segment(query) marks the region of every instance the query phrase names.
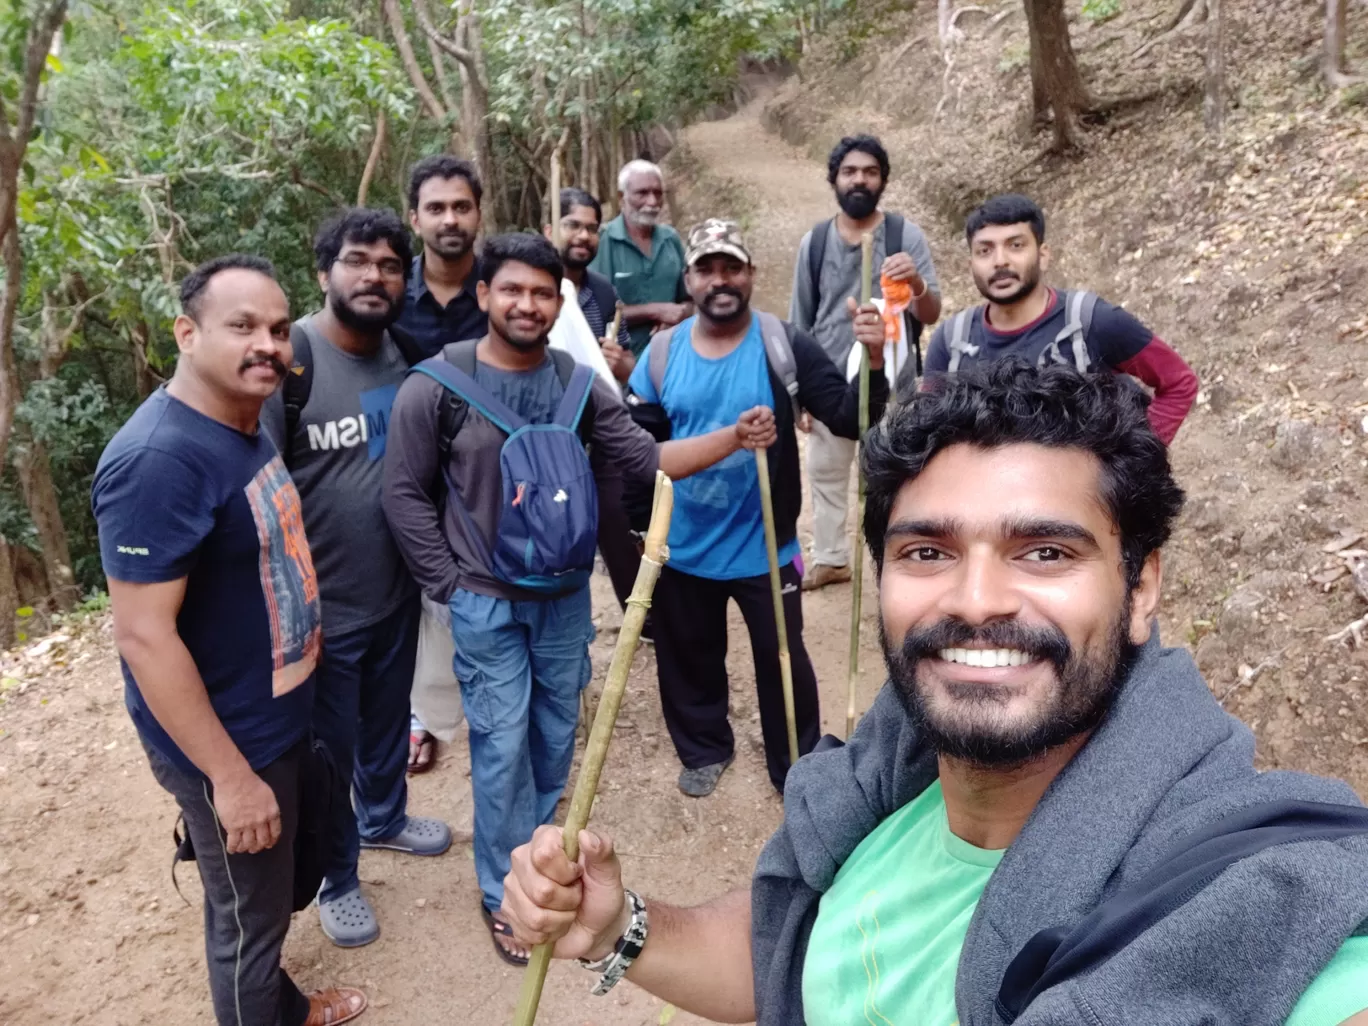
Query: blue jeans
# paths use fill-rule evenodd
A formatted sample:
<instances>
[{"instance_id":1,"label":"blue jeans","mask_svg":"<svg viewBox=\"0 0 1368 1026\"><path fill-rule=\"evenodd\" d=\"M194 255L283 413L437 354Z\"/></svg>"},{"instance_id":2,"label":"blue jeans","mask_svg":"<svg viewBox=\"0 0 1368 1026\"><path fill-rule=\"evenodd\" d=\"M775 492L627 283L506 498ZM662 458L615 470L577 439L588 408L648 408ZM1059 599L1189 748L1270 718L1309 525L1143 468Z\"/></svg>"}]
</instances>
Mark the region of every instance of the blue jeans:
<instances>
[{"instance_id":1,"label":"blue jeans","mask_svg":"<svg viewBox=\"0 0 1368 1026\"><path fill-rule=\"evenodd\" d=\"M320 895L321 903L333 900L360 886L357 871L361 837L369 841L388 839L403 830L406 820L408 742L411 688L414 674L420 616L419 598L415 597L386 618L366 628L325 638L317 672L313 721L314 733L328 746L342 772L352 766L352 791L354 810L342 807L333 828L333 855Z\"/></svg>"},{"instance_id":2,"label":"blue jeans","mask_svg":"<svg viewBox=\"0 0 1368 1026\"><path fill-rule=\"evenodd\" d=\"M588 586L573 593L544 600L506 601L458 589L449 602L455 646L454 671L460 683L470 740L474 810L474 854L477 877L487 909L500 907L512 850L530 839L537 826L551 822L573 760L579 695L592 675L588 644L594 638Z\"/></svg>"}]
</instances>

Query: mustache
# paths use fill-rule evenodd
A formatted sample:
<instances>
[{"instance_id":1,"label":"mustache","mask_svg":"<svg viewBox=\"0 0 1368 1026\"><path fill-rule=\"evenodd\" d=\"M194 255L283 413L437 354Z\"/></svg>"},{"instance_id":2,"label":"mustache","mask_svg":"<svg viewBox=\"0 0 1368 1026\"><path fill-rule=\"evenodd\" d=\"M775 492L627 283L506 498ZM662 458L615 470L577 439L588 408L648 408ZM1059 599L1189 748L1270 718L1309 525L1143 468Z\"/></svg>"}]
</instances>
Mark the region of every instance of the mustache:
<instances>
[{"instance_id":1,"label":"mustache","mask_svg":"<svg viewBox=\"0 0 1368 1026\"><path fill-rule=\"evenodd\" d=\"M975 626L955 618L946 618L928 628L911 628L903 640L899 654L909 667L923 659L935 658L942 649L969 647L1005 648L1023 651L1036 658L1049 661L1061 672L1074 656L1072 646L1061 630L1050 626L1033 626L1017 620L1001 620Z\"/></svg>"},{"instance_id":2,"label":"mustache","mask_svg":"<svg viewBox=\"0 0 1368 1026\"><path fill-rule=\"evenodd\" d=\"M716 298L722 296L730 296L734 298L739 302L744 300L744 297L740 290L730 286L718 286L708 291L703 298L703 303L707 303Z\"/></svg>"},{"instance_id":3,"label":"mustache","mask_svg":"<svg viewBox=\"0 0 1368 1026\"><path fill-rule=\"evenodd\" d=\"M1008 271L1001 271L992 275L989 280L989 284L1001 281L1007 281L1011 280L1016 281L1020 281L1020 276L1014 272Z\"/></svg>"},{"instance_id":4,"label":"mustache","mask_svg":"<svg viewBox=\"0 0 1368 1026\"><path fill-rule=\"evenodd\" d=\"M375 285L356 290L351 293L351 298L355 298L365 296L373 296L393 302L394 300L386 289L380 285Z\"/></svg>"},{"instance_id":5,"label":"mustache","mask_svg":"<svg viewBox=\"0 0 1368 1026\"><path fill-rule=\"evenodd\" d=\"M239 374L255 366L262 365L268 365L276 372L278 377L284 378L288 370L278 357L267 355L251 356L247 358L240 364Z\"/></svg>"}]
</instances>

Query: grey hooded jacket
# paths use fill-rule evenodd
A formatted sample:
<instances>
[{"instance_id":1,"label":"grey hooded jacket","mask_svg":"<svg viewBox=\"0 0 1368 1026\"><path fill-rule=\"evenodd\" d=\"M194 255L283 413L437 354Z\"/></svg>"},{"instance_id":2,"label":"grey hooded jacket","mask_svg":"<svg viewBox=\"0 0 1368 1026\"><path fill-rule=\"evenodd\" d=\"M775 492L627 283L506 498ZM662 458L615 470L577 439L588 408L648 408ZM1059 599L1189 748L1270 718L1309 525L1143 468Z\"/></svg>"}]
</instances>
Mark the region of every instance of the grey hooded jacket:
<instances>
[{"instance_id":1,"label":"grey hooded jacket","mask_svg":"<svg viewBox=\"0 0 1368 1026\"><path fill-rule=\"evenodd\" d=\"M955 1002L962 1026L1000 1026L994 1004L1006 967L1031 937L1043 929L1074 924L1119 888L1145 874L1181 839L1231 813L1277 799L1361 805L1347 784L1296 773L1254 771L1254 737L1246 727L1219 707L1186 651L1160 648L1156 629L1134 666L1108 719L1052 784L984 889L963 944ZM1301 993L1368 916L1368 836L1332 841L1309 841L1270 848L1233 865L1211 884L1096 969L1039 994L1015 1022L1020 1026L1281 1026ZM936 778L936 760L910 723L891 685L886 685L847 745L801 759L786 779L784 823L760 855L752 890L752 943L759 1026L798 1026L804 1022L801 985L804 956L821 895L857 845L885 818L922 792Z\"/></svg>"}]
</instances>

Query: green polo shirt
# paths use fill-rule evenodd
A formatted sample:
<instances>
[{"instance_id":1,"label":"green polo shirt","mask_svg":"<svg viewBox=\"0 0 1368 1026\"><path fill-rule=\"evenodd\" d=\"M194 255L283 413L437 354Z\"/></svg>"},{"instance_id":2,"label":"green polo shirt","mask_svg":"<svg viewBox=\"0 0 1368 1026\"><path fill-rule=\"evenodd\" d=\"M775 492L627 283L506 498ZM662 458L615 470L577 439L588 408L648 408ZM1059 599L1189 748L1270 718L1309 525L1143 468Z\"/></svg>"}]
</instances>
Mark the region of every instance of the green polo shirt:
<instances>
[{"instance_id":1,"label":"green polo shirt","mask_svg":"<svg viewBox=\"0 0 1368 1026\"><path fill-rule=\"evenodd\" d=\"M650 257L646 256L630 237L623 217L619 215L604 226L601 232L599 251L589 267L610 280L624 304L630 306L661 302L684 302L691 299L684 285L685 250L679 234L669 225L656 225L653 230ZM643 323L629 328L632 352L638 356L650 340L652 325Z\"/></svg>"}]
</instances>

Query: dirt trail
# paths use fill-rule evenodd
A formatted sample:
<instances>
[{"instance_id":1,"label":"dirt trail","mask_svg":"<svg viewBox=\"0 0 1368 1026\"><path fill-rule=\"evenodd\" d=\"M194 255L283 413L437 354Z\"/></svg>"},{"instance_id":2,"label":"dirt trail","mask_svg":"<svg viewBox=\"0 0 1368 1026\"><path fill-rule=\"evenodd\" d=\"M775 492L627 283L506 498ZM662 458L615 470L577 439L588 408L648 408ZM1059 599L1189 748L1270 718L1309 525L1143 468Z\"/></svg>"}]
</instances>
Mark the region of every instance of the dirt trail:
<instances>
[{"instance_id":1,"label":"dirt trail","mask_svg":"<svg viewBox=\"0 0 1368 1026\"><path fill-rule=\"evenodd\" d=\"M199 885L194 869L179 872L186 903L175 893L169 873L174 804L154 783L123 706L121 682L106 621L93 621L58 650L48 670L19 689L6 679L0 693L0 1026L101 1022L102 1026L212 1022L203 967ZM689 904L747 884L758 851L779 821L781 808L764 771L746 632L734 614L730 659L738 759L714 795L703 801L686 800L675 788L678 765L660 716L652 650L639 651L594 822L616 838L630 885L662 899ZM495 958L478 916L478 898L468 842L436 860L407 859L386 853L364 853L360 875L381 919L382 937L370 947L344 952L322 938L314 909L297 915L285 951L285 965L306 988L344 981L365 986L372 1000L367 1026L508 1022L521 976ZM785 312L794 251L804 229L830 211L823 169L762 130L753 107L728 120L695 126L686 133L689 148L715 198L744 193L745 220L761 273L758 304ZM685 1026L700 1022L627 985L603 1000L589 997L590 976L573 965L554 965L543 1002L541 1023L643 1026L670 1021ZM806 601L807 641L821 682L825 729L843 732L849 588L842 585ZM463 740L444 747L438 769L410 784L414 813L443 816L469 835L468 748ZM593 584L600 636L593 649L598 689L621 619L605 576ZM881 676L881 663L873 645L873 593L866 595L863 707ZM693 217L733 211L704 209L697 189L685 201Z\"/></svg>"}]
</instances>

